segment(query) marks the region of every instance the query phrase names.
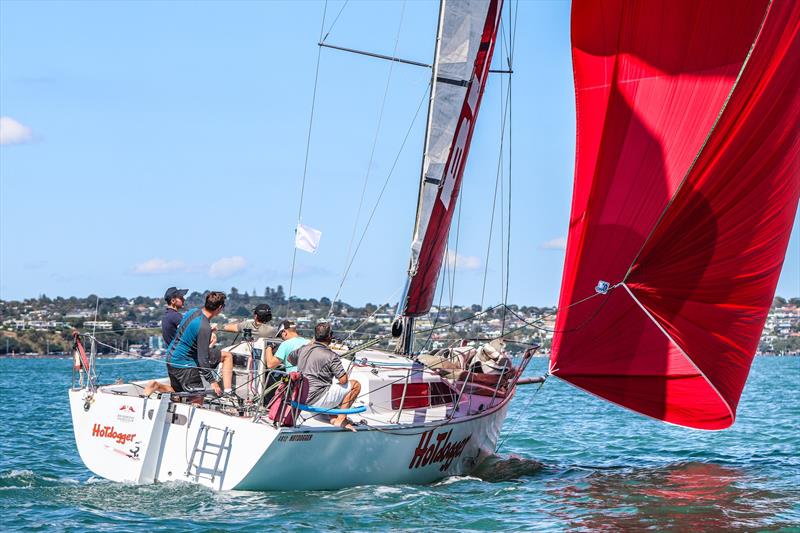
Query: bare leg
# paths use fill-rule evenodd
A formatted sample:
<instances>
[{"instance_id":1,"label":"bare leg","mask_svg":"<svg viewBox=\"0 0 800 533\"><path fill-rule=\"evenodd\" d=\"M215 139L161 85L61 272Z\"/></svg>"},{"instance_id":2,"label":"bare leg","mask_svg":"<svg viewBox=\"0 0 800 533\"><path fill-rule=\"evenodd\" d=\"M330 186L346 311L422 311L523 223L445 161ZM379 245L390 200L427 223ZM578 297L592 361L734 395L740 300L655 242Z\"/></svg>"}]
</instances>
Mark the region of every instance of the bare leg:
<instances>
[{"instance_id":1,"label":"bare leg","mask_svg":"<svg viewBox=\"0 0 800 533\"><path fill-rule=\"evenodd\" d=\"M170 393L175 392L173 388L169 385L161 383L157 381L152 381L143 389L143 395L148 398L153 392L166 393Z\"/></svg>"},{"instance_id":2,"label":"bare leg","mask_svg":"<svg viewBox=\"0 0 800 533\"><path fill-rule=\"evenodd\" d=\"M232 388L233 372L233 356L231 352L222 351L221 354L222 374L224 392Z\"/></svg>"},{"instance_id":3,"label":"bare leg","mask_svg":"<svg viewBox=\"0 0 800 533\"><path fill-rule=\"evenodd\" d=\"M344 409L350 408L357 397L360 393L361 389L360 383L356 380L350 380L351 390L345 396L340 407Z\"/></svg>"},{"instance_id":4,"label":"bare leg","mask_svg":"<svg viewBox=\"0 0 800 533\"><path fill-rule=\"evenodd\" d=\"M352 406L353 403L358 396L361 390L360 383L356 380L350 380L351 389L345 396L339 407L343 409L347 409ZM343 414L331 418L331 424L338 426L343 426L347 420L347 416ZM347 424L345 427L354 431L356 430L351 425Z\"/></svg>"}]
</instances>

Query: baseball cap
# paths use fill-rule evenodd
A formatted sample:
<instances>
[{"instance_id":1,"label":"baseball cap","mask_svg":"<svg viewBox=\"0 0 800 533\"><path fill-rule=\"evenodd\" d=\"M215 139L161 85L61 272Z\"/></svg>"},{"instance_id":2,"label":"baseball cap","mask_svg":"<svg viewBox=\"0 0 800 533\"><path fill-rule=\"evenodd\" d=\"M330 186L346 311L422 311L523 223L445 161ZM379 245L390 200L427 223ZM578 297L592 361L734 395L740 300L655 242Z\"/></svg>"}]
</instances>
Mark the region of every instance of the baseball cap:
<instances>
[{"instance_id":1,"label":"baseball cap","mask_svg":"<svg viewBox=\"0 0 800 533\"><path fill-rule=\"evenodd\" d=\"M168 288L165 293L164 298L168 304L172 298L179 297L184 297L188 291L188 289L178 289L174 286Z\"/></svg>"},{"instance_id":2,"label":"baseball cap","mask_svg":"<svg viewBox=\"0 0 800 533\"><path fill-rule=\"evenodd\" d=\"M276 337L280 336L280 335L284 330L297 328L296 327L296 323L294 321L290 320L286 320L282 321L276 333Z\"/></svg>"}]
</instances>

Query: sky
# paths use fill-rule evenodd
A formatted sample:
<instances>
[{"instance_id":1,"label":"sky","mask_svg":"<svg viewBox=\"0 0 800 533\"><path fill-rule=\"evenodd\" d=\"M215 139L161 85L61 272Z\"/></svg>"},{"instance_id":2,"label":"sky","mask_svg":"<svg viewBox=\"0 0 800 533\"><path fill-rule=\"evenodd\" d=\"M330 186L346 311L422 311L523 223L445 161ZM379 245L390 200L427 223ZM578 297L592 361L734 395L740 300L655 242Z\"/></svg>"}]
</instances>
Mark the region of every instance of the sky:
<instances>
[{"instance_id":1,"label":"sky","mask_svg":"<svg viewBox=\"0 0 800 533\"><path fill-rule=\"evenodd\" d=\"M159 296L171 285L199 291L237 289L250 292L280 285L300 297L334 297L353 304L396 302L405 280L417 200L425 108L417 114L431 76L427 69L317 47L324 11L327 43L431 63L439 3L433 2L320 2L29 2L0 0L0 298L8 300L39 296ZM511 209L509 303L544 306L557 304L564 258L574 165L575 118L569 38L569 3L540 1L519 3L513 69L510 136L504 134L503 193L508 194L508 152L511 148ZM443 303L492 305L502 300L505 257L500 244L508 239L507 206L492 208L499 157L506 77L497 73L489 79L473 141L461 196L457 252L452 231L451 254L457 254L453 291L444 290ZM788 297L800 295L800 239L796 220L777 294ZM297 252L292 278L294 231L303 188L301 222L323 232L317 253ZM320 58L312 127L308 133L318 53ZM342 274L362 233L364 239L343 282ZM493 67L505 68L500 47Z\"/></svg>"}]
</instances>

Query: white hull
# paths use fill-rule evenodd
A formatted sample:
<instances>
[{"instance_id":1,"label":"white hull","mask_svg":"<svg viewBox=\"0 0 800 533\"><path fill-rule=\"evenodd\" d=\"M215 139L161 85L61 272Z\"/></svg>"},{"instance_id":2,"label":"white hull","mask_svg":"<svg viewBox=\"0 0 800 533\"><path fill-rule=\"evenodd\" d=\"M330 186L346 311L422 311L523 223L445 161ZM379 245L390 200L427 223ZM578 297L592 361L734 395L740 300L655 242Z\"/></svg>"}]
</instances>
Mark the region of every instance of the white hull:
<instances>
[{"instance_id":1,"label":"white hull","mask_svg":"<svg viewBox=\"0 0 800 533\"><path fill-rule=\"evenodd\" d=\"M454 405L389 412L370 399L368 414L382 415L384 422L357 426L354 432L311 420L298 427L276 427L267 419L232 415L192 404L172 402L167 394L158 399L139 397L133 384L101 387L92 394L86 389L71 389L69 395L76 442L82 460L93 473L113 481L141 484L175 481L195 483L217 490L306 490L333 489L361 485L424 484L449 476L467 474L494 451L512 394L505 398L463 393L454 411ZM364 367L352 370L354 376L377 376ZM398 369L386 371L396 376ZM374 398L384 389L375 391Z\"/></svg>"}]
</instances>

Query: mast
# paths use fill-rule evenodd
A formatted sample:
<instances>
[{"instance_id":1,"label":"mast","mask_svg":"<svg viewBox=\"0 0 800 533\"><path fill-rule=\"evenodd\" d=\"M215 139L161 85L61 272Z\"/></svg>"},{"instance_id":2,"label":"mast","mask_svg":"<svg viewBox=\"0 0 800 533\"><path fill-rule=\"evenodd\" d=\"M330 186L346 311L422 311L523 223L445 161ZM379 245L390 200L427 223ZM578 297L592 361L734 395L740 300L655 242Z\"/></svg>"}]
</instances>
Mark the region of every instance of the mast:
<instances>
[{"instance_id":1,"label":"mast","mask_svg":"<svg viewBox=\"0 0 800 533\"><path fill-rule=\"evenodd\" d=\"M427 148L429 143L436 91L436 82L438 74L441 42L446 0L441 0L440 4L431 76L429 102L423 146L423 156L421 160L420 181L415 222L412 238L418 233L420 225L420 217L422 210L425 171L428 154ZM411 279L416 272L416 267L412 253L409 261L408 276L402 296L397 311L398 316L396 322L401 330L396 352L406 354L411 354L414 346L414 324L415 320L413 316L405 316L401 311L403 304L406 300Z\"/></svg>"}]
</instances>

